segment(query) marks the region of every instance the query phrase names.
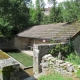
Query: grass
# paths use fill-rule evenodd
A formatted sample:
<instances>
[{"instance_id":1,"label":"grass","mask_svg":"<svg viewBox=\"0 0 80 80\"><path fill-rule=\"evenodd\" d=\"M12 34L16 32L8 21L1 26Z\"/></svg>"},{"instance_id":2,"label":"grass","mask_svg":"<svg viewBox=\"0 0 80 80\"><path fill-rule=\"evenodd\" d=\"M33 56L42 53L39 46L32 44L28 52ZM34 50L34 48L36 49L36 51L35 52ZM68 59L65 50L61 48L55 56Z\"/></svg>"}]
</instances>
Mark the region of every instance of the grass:
<instances>
[{"instance_id":1,"label":"grass","mask_svg":"<svg viewBox=\"0 0 80 80\"><path fill-rule=\"evenodd\" d=\"M19 52L7 52L7 54L11 56L20 62L27 67L30 66L34 65L33 64L33 58L30 56L26 54Z\"/></svg>"},{"instance_id":2,"label":"grass","mask_svg":"<svg viewBox=\"0 0 80 80\"><path fill-rule=\"evenodd\" d=\"M74 79L68 76L64 76L58 73L52 73L54 74L49 74L44 76L40 76L38 80L77 80L75 79Z\"/></svg>"}]
</instances>

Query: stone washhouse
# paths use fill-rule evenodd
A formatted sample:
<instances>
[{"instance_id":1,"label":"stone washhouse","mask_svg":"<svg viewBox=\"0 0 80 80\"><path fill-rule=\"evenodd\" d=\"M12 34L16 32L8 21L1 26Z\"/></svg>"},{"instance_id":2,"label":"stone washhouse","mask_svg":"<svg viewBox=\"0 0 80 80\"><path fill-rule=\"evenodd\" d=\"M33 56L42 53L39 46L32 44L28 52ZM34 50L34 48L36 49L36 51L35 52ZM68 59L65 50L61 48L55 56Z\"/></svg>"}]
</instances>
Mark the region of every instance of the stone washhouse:
<instances>
[{"instance_id":1,"label":"stone washhouse","mask_svg":"<svg viewBox=\"0 0 80 80\"><path fill-rule=\"evenodd\" d=\"M79 49L80 45L80 23L56 23L58 24L53 24L41 25L33 26L17 34L17 36L15 38L15 45L17 49L22 49L26 50L29 49L33 50L33 44L50 44L52 41L56 43L64 42L68 42L72 41L74 46L74 48L76 51L76 52L80 53L80 47Z\"/></svg>"}]
</instances>

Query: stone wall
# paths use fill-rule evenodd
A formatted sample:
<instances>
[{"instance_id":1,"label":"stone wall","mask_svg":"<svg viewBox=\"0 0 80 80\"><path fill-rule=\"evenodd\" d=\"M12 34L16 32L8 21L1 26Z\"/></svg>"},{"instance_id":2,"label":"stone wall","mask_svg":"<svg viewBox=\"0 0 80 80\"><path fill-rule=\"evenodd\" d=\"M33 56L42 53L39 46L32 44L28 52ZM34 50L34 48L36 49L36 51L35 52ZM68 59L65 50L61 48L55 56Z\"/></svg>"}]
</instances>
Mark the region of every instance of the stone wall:
<instances>
[{"instance_id":1,"label":"stone wall","mask_svg":"<svg viewBox=\"0 0 80 80\"><path fill-rule=\"evenodd\" d=\"M47 40L39 39L29 39L29 45L32 46L34 45L32 44L45 44L43 43L48 44L49 44L51 40Z\"/></svg>"},{"instance_id":2,"label":"stone wall","mask_svg":"<svg viewBox=\"0 0 80 80\"><path fill-rule=\"evenodd\" d=\"M34 43L39 44L47 43L46 44L51 42L46 40L44 43L43 40L37 39L28 38L20 37L12 37L10 38L0 38L0 49L3 50L15 50L15 49L19 50L23 50L32 49L29 47L33 47L33 45Z\"/></svg>"},{"instance_id":3,"label":"stone wall","mask_svg":"<svg viewBox=\"0 0 80 80\"><path fill-rule=\"evenodd\" d=\"M41 39L28 38L24 37L15 37L15 47L19 50L24 50L31 49L32 46L33 48L33 44L41 44L46 43L47 44L51 42L49 40L45 40L45 42Z\"/></svg>"},{"instance_id":4,"label":"stone wall","mask_svg":"<svg viewBox=\"0 0 80 80\"><path fill-rule=\"evenodd\" d=\"M15 36L15 41L14 46L15 44L16 49L21 50L27 50L28 48L29 42L29 38L16 37Z\"/></svg>"},{"instance_id":5,"label":"stone wall","mask_svg":"<svg viewBox=\"0 0 80 80\"><path fill-rule=\"evenodd\" d=\"M43 74L47 74L48 72L52 70L52 73L54 71L59 73L71 76L75 74L76 70L74 65L72 63L63 61L64 60L60 60L56 58L55 58L50 54L43 56L42 59L41 64L42 68L42 72Z\"/></svg>"},{"instance_id":6,"label":"stone wall","mask_svg":"<svg viewBox=\"0 0 80 80\"><path fill-rule=\"evenodd\" d=\"M0 38L0 49L3 50L11 50L16 49L14 43L14 38Z\"/></svg>"},{"instance_id":7,"label":"stone wall","mask_svg":"<svg viewBox=\"0 0 80 80\"><path fill-rule=\"evenodd\" d=\"M20 64L13 58L4 52L0 50L0 80L20 80L19 70L20 68ZM3 56L6 56L2 58L1 56L5 55Z\"/></svg>"},{"instance_id":8,"label":"stone wall","mask_svg":"<svg viewBox=\"0 0 80 80\"><path fill-rule=\"evenodd\" d=\"M33 70L34 74L38 74L42 72L42 68L40 64L43 56L50 53L50 50L54 48L56 45L57 44L34 44L33 49L34 54L33 59Z\"/></svg>"},{"instance_id":9,"label":"stone wall","mask_svg":"<svg viewBox=\"0 0 80 80\"><path fill-rule=\"evenodd\" d=\"M75 36L72 41L73 42L74 50L78 53L79 53L80 56L80 34L76 36Z\"/></svg>"},{"instance_id":10,"label":"stone wall","mask_svg":"<svg viewBox=\"0 0 80 80\"><path fill-rule=\"evenodd\" d=\"M62 74L65 74L71 76L77 73L77 72L80 68L80 64L79 66L73 65L73 64L69 62L65 62L65 61L54 58L51 54L49 54L51 49L52 49L57 45L55 44L34 44L33 51L34 52L33 59L33 71L35 78L36 76L37 75L41 73L45 74L49 71L52 72L50 71L54 71L53 70Z\"/></svg>"}]
</instances>

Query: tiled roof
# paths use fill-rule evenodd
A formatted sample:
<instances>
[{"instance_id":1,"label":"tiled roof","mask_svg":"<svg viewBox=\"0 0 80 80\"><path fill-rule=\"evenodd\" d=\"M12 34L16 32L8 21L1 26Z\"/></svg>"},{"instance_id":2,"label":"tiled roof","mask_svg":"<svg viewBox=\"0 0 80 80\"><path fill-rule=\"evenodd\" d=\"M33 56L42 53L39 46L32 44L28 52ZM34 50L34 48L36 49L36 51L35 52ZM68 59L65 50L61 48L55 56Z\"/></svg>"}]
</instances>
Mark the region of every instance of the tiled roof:
<instances>
[{"instance_id":1,"label":"tiled roof","mask_svg":"<svg viewBox=\"0 0 80 80\"><path fill-rule=\"evenodd\" d=\"M56 39L65 39L65 40L69 38L70 37L72 37L77 34L80 30L80 23L66 24L68 23L56 23L58 24L54 24L42 25L34 26L18 34L17 36L22 37L34 38L45 39L51 39L49 40Z\"/></svg>"}]
</instances>

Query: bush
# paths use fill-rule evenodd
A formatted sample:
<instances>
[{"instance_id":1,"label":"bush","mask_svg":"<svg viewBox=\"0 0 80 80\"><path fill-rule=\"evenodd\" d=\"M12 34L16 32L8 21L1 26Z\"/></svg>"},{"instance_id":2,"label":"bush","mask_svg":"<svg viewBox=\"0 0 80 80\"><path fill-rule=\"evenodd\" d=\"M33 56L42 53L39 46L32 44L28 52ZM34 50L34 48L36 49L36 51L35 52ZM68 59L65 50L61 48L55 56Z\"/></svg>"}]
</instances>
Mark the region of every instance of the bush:
<instances>
[{"instance_id":1,"label":"bush","mask_svg":"<svg viewBox=\"0 0 80 80\"><path fill-rule=\"evenodd\" d=\"M61 56L65 59L67 56L68 55L73 52L74 52L74 48L73 43L72 41L69 42L64 44L63 42L63 44L61 43L56 44L56 45L52 50L51 48L50 52L53 56L58 57L59 53L61 53Z\"/></svg>"},{"instance_id":2,"label":"bush","mask_svg":"<svg viewBox=\"0 0 80 80\"><path fill-rule=\"evenodd\" d=\"M66 61L68 61L74 64L79 65L80 65L80 57L74 52L72 53L68 56L67 55Z\"/></svg>"},{"instance_id":3,"label":"bush","mask_svg":"<svg viewBox=\"0 0 80 80\"><path fill-rule=\"evenodd\" d=\"M77 74L77 75L80 79L80 69L78 69Z\"/></svg>"}]
</instances>

